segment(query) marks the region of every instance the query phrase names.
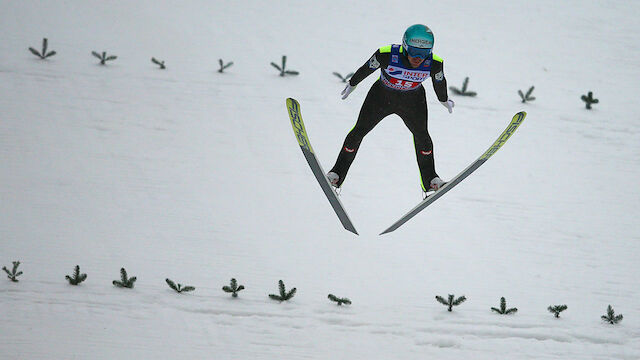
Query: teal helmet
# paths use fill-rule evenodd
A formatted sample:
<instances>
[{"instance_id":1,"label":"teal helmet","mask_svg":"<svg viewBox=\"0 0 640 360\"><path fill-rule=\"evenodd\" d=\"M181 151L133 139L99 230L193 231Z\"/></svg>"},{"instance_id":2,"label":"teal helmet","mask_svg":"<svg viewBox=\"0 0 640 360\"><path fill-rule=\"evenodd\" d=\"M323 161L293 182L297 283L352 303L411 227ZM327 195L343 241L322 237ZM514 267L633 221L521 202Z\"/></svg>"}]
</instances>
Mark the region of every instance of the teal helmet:
<instances>
[{"instance_id":1,"label":"teal helmet","mask_svg":"<svg viewBox=\"0 0 640 360\"><path fill-rule=\"evenodd\" d=\"M406 52L406 54L412 57L426 58L431 53L434 42L434 37L432 32L426 25L417 24L409 27L405 32L403 38L402 45Z\"/></svg>"}]
</instances>

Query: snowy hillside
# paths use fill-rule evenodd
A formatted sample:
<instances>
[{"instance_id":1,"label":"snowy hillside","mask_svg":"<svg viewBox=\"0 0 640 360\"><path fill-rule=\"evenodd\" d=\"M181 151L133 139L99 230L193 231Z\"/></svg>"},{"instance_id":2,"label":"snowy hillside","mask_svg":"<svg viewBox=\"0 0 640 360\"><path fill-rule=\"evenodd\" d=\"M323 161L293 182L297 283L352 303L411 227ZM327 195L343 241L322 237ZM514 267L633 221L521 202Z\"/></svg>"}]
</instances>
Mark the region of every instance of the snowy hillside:
<instances>
[{"instance_id":1,"label":"snowy hillside","mask_svg":"<svg viewBox=\"0 0 640 360\"><path fill-rule=\"evenodd\" d=\"M639 225L640 117L632 111L640 86L639 22L629 15L640 12L640 3L627 1L485 1L417 2L408 9L380 0L342 2L102 1L0 1L0 266L21 260L19 282L0 281L0 358L33 359L462 359L640 359L640 229ZM377 74L366 79L345 102L339 98L343 85L331 72L347 74L362 65L379 46L400 42L405 27L417 23L426 23L435 33L435 53L443 58L448 85L460 87L466 76L477 98L449 95L457 104L451 115L439 104L428 81L429 130L434 141L437 172L445 179L453 177L490 146L518 110L529 113L518 131L501 150L468 179L393 233L377 236L421 199L411 134L397 116L389 116L365 138L340 196L361 236L343 230L303 159L286 114L285 98L298 99L311 141L325 169L330 168ZM267 297L278 292L278 279L298 291L292 300L280 303ZM133 290L113 287L122 267L138 279ZM450 312L434 298L450 294L468 298ZM58 54L42 61L26 49L40 49L44 37ZM280 77L270 62L280 63L282 55L299 76ZM64 278L77 264L88 279L76 288ZM609 304L625 318L614 326L600 320ZM504 317L491 311L502 297L519 312ZM233 278L246 287L235 299L220 289ZM165 278L196 287L194 292L177 294L166 285ZM536 100L523 105L516 92L533 86ZM589 112L579 97L590 90L599 101ZM338 307L326 298L329 293L351 299L352 305ZM91 51L119 57L102 67ZM546 307L565 303L569 308L556 319ZM151 56L166 62L166 71L151 63ZM218 60L235 64L218 74Z\"/></svg>"}]
</instances>

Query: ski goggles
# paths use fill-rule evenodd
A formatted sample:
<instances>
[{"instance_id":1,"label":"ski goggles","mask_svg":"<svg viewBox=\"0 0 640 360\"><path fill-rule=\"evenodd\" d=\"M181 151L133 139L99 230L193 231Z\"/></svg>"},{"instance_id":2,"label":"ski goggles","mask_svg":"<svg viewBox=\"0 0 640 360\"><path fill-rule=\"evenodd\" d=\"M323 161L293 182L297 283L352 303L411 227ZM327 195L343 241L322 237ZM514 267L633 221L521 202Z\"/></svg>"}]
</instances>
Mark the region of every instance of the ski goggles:
<instances>
[{"instance_id":1,"label":"ski goggles","mask_svg":"<svg viewBox=\"0 0 640 360\"><path fill-rule=\"evenodd\" d=\"M430 48L419 48L411 46L407 46L406 51L408 56L415 57L423 59L426 59L431 53L432 49Z\"/></svg>"}]
</instances>

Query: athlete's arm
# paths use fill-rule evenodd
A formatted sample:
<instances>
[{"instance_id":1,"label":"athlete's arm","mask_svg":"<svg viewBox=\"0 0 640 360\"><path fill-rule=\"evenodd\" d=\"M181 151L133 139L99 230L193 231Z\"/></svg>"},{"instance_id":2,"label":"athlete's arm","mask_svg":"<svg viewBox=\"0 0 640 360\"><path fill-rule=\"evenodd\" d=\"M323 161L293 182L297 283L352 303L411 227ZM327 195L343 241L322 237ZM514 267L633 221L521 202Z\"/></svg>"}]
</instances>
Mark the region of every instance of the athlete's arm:
<instances>
[{"instance_id":1,"label":"athlete's arm","mask_svg":"<svg viewBox=\"0 0 640 360\"><path fill-rule=\"evenodd\" d=\"M384 47L377 50L369 60L358 69L350 79L349 82L350 86L355 86L376 70L380 68L388 66L389 61L390 57L390 52L384 52Z\"/></svg>"},{"instance_id":2,"label":"athlete's arm","mask_svg":"<svg viewBox=\"0 0 640 360\"><path fill-rule=\"evenodd\" d=\"M440 102L446 102L448 99L447 88L447 84L443 69L443 59L434 54L433 59L431 74L432 82L434 90Z\"/></svg>"}]
</instances>

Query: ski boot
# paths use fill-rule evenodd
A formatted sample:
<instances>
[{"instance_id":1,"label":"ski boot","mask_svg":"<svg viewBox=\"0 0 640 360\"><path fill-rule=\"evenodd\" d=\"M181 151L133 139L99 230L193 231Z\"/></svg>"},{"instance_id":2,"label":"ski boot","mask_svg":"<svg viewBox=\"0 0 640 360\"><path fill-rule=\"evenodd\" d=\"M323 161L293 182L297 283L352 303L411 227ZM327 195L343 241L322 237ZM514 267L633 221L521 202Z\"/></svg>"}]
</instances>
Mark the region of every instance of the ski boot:
<instances>
[{"instance_id":1,"label":"ski boot","mask_svg":"<svg viewBox=\"0 0 640 360\"><path fill-rule=\"evenodd\" d=\"M338 187L339 176L337 173L333 172L328 172L326 176L327 178L327 179L332 186L336 188Z\"/></svg>"}]
</instances>

